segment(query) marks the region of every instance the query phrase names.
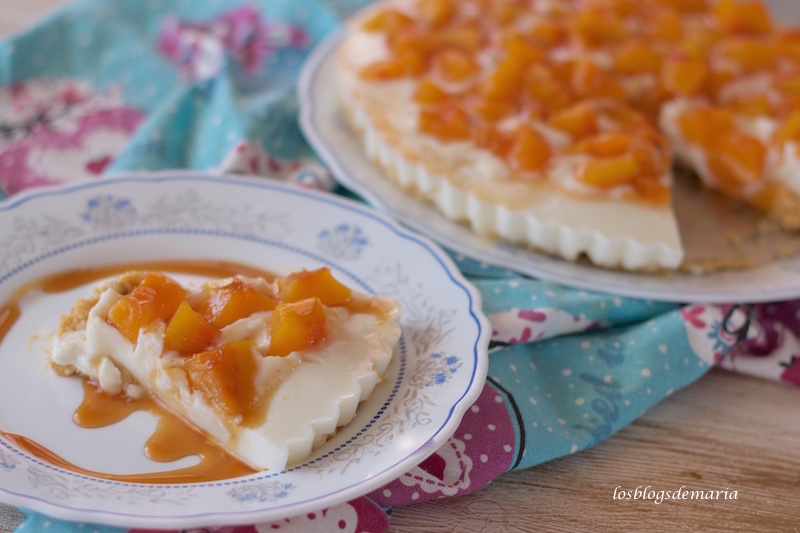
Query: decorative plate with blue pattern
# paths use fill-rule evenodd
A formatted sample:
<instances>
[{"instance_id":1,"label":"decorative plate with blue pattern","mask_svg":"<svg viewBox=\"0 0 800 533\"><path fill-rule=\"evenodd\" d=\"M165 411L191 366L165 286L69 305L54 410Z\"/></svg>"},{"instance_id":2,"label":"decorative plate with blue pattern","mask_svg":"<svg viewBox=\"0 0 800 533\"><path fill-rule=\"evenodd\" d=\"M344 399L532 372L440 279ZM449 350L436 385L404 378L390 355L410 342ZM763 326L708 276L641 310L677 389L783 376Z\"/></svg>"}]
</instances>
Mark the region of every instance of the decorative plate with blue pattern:
<instances>
[{"instance_id":1,"label":"decorative plate with blue pattern","mask_svg":"<svg viewBox=\"0 0 800 533\"><path fill-rule=\"evenodd\" d=\"M180 259L227 260L281 273L328 265L339 279L362 291L399 298L403 306L401 342L385 379L359 408L357 416L305 462L281 472L266 472L218 482L166 485L122 483L72 473L32 457L0 436L0 501L60 518L131 527L174 528L269 521L317 510L355 498L397 478L445 443L482 389L487 369L488 325L480 310L480 297L443 252L426 239L413 234L369 208L335 196L259 179L208 176L190 172L140 176L130 175L22 194L0 204L0 302L7 302L15 290L46 275L83 267ZM21 301L22 313L0 344L0 430L32 439L72 463L89 470L116 474L153 472L187 465L152 463L141 451L156 422L148 413L138 412L118 424L99 429L82 429L72 422L72 413L82 400L81 380L58 377L46 362L47 343L61 316L86 290L86 286L57 293L35 291Z\"/></svg>"}]
</instances>

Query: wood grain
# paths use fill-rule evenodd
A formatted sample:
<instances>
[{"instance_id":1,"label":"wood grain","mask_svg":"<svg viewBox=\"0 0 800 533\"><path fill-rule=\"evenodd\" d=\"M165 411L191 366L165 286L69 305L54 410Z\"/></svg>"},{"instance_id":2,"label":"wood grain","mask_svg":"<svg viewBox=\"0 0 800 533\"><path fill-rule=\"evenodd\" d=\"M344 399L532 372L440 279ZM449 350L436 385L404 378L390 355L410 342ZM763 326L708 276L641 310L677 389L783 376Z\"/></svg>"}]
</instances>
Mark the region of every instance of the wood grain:
<instances>
[{"instance_id":1,"label":"wood grain","mask_svg":"<svg viewBox=\"0 0 800 533\"><path fill-rule=\"evenodd\" d=\"M393 509L392 526L393 532L432 531L580 531L603 530L800 531L797 502L800 497L800 417L796 416L800 389L714 369L698 382L666 399L634 423L595 448L523 471L508 473L473 495ZM737 499L663 501L660 505L648 500L613 500L614 489L619 486L627 490L648 486L658 490L737 490Z\"/></svg>"},{"instance_id":2,"label":"wood grain","mask_svg":"<svg viewBox=\"0 0 800 533\"><path fill-rule=\"evenodd\" d=\"M525 470L506 474L478 492L462 497L393 508L391 532L492 532L633 530L744 531L800 531L800 390L790 386L714 370L693 385L672 395L630 426L590 450ZM674 491L684 486L690 490L737 490L738 499L666 501L658 505L648 500L613 500L614 489L620 485L625 491L650 485L653 489ZM59 0L1 0L0 36L15 32L63 2Z\"/></svg>"}]
</instances>

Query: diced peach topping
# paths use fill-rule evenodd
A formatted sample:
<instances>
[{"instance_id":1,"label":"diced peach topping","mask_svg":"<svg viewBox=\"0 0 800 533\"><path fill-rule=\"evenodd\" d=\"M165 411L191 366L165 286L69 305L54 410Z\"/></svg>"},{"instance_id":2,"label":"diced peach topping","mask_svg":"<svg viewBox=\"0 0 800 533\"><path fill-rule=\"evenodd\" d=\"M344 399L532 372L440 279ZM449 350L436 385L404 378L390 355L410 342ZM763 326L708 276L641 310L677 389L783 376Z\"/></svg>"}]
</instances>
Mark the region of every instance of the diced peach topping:
<instances>
[{"instance_id":1,"label":"diced peach topping","mask_svg":"<svg viewBox=\"0 0 800 533\"><path fill-rule=\"evenodd\" d=\"M537 44L547 47L552 47L562 42L566 36L566 31L564 25L552 20L543 20L534 24L527 32L529 38Z\"/></svg>"},{"instance_id":2,"label":"diced peach topping","mask_svg":"<svg viewBox=\"0 0 800 533\"><path fill-rule=\"evenodd\" d=\"M550 125L569 134L575 139L579 139L593 134L597 132L597 116L593 108L588 104L584 102L578 102L552 115L549 120Z\"/></svg>"},{"instance_id":3,"label":"diced peach topping","mask_svg":"<svg viewBox=\"0 0 800 533\"><path fill-rule=\"evenodd\" d=\"M502 132L490 125L480 125L475 130L474 135L474 139L477 146L488 150L498 157L505 158L512 146L512 140L510 136Z\"/></svg>"},{"instance_id":4,"label":"diced peach topping","mask_svg":"<svg viewBox=\"0 0 800 533\"><path fill-rule=\"evenodd\" d=\"M482 29L479 25L472 23L467 23L459 25L449 26L440 30L436 34L436 41L439 47L445 47L447 46L459 48L468 52L477 52L484 45L484 34Z\"/></svg>"},{"instance_id":5,"label":"diced peach topping","mask_svg":"<svg viewBox=\"0 0 800 533\"><path fill-rule=\"evenodd\" d=\"M313 298L291 303L282 303L277 306L271 318L271 339L268 355L285 356L297 351L307 349L326 338L326 317L322 304L318 298Z\"/></svg>"},{"instance_id":6,"label":"diced peach topping","mask_svg":"<svg viewBox=\"0 0 800 533\"><path fill-rule=\"evenodd\" d=\"M596 8L593 6L589 6L579 11L575 16L573 20L573 29L576 35L585 43L590 46L597 46L611 42L616 42L625 38L628 34L623 20L615 13L608 10Z\"/></svg>"},{"instance_id":7,"label":"diced peach topping","mask_svg":"<svg viewBox=\"0 0 800 533\"><path fill-rule=\"evenodd\" d=\"M534 45L518 33L514 32L506 36L504 46L508 57L511 57L519 66L526 67L532 63L537 63L544 60L546 56L544 50Z\"/></svg>"},{"instance_id":8,"label":"diced peach topping","mask_svg":"<svg viewBox=\"0 0 800 533\"><path fill-rule=\"evenodd\" d=\"M223 286L215 288L209 295L198 307L198 311L209 323L218 328L222 328L240 319L251 315L256 312L275 309L277 302L268 296L263 294L247 283L238 278L232 278L231 282Z\"/></svg>"},{"instance_id":9,"label":"diced peach topping","mask_svg":"<svg viewBox=\"0 0 800 533\"><path fill-rule=\"evenodd\" d=\"M712 10L716 23L725 31L729 33L756 33L760 34L767 33L771 30L771 21L767 10L763 3L757 0L745 0L740 2L736 0L720 0L714 4Z\"/></svg>"},{"instance_id":10,"label":"diced peach topping","mask_svg":"<svg viewBox=\"0 0 800 533\"><path fill-rule=\"evenodd\" d=\"M437 53L432 60L433 68L433 72L444 80L452 82L459 82L471 77L477 73L480 68L477 62L468 53L461 49L453 48L447 48Z\"/></svg>"},{"instance_id":11,"label":"diced peach topping","mask_svg":"<svg viewBox=\"0 0 800 533\"><path fill-rule=\"evenodd\" d=\"M256 373L256 357L260 357L252 341L246 340L227 344L219 348L195 354L183 360L183 364L191 389L199 392L221 411L231 418L246 417L253 409L258 399L255 394L254 377Z\"/></svg>"},{"instance_id":12,"label":"diced peach topping","mask_svg":"<svg viewBox=\"0 0 800 533\"><path fill-rule=\"evenodd\" d=\"M439 27L445 24L452 18L456 11L456 6L453 0L421 0L416 3L416 9L418 10L421 20L427 24L434 27Z\"/></svg>"},{"instance_id":13,"label":"diced peach topping","mask_svg":"<svg viewBox=\"0 0 800 533\"><path fill-rule=\"evenodd\" d=\"M379 11L366 19L362 24L362 28L367 31L374 32L379 32L392 33L400 29L408 27L413 24L413 20L406 15L395 10L388 9Z\"/></svg>"},{"instance_id":14,"label":"diced peach topping","mask_svg":"<svg viewBox=\"0 0 800 533\"><path fill-rule=\"evenodd\" d=\"M551 156L551 149L546 139L538 132L532 128L526 125L521 125L516 131L513 136L513 143L507 156L512 167L522 171L540 171L545 167Z\"/></svg>"},{"instance_id":15,"label":"diced peach topping","mask_svg":"<svg viewBox=\"0 0 800 533\"><path fill-rule=\"evenodd\" d=\"M419 103L425 105L433 105L442 103L448 100L451 95L442 89L431 80L423 80L418 86L414 94L414 100Z\"/></svg>"},{"instance_id":16,"label":"diced peach topping","mask_svg":"<svg viewBox=\"0 0 800 533\"><path fill-rule=\"evenodd\" d=\"M555 72L550 68L544 65L535 64L527 68L524 76L522 92L524 98L532 100L536 103L539 108L548 113L552 113L561 109L568 105L572 100L572 90L559 80Z\"/></svg>"},{"instance_id":17,"label":"diced peach topping","mask_svg":"<svg viewBox=\"0 0 800 533\"><path fill-rule=\"evenodd\" d=\"M658 206L664 205L670 202L671 196L669 188L651 177L647 176L641 176L634 179L631 183L637 197L653 205Z\"/></svg>"},{"instance_id":18,"label":"diced peach topping","mask_svg":"<svg viewBox=\"0 0 800 533\"><path fill-rule=\"evenodd\" d=\"M310 271L304 270L291 274L280 282L281 301L289 303L316 297L326 306L336 306L343 305L349 301L352 295L352 291L333 277L330 268L325 267Z\"/></svg>"},{"instance_id":19,"label":"diced peach topping","mask_svg":"<svg viewBox=\"0 0 800 533\"><path fill-rule=\"evenodd\" d=\"M744 133L734 130L721 135L714 140L707 156L708 165L715 178L724 189L736 191L740 187L760 181L763 176L763 170L766 157L766 147L757 139Z\"/></svg>"},{"instance_id":20,"label":"diced peach topping","mask_svg":"<svg viewBox=\"0 0 800 533\"><path fill-rule=\"evenodd\" d=\"M515 111L515 104L509 100L502 100L483 98L473 100L468 107L484 119L491 122L495 122L511 114Z\"/></svg>"},{"instance_id":21,"label":"diced peach topping","mask_svg":"<svg viewBox=\"0 0 800 533\"><path fill-rule=\"evenodd\" d=\"M181 304L186 295L186 291L176 282L162 274L149 271L131 293L123 297L110 308L107 317L108 322L117 329L128 339L135 342L141 329L150 327L155 321L159 320L166 324Z\"/></svg>"},{"instance_id":22,"label":"diced peach topping","mask_svg":"<svg viewBox=\"0 0 800 533\"><path fill-rule=\"evenodd\" d=\"M578 176L583 182L594 186L607 188L630 182L639 175L641 170L637 161L631 154L616 157L592 159L582 164L578 172Z\"/></svg>"},{"instance_id":23,"label":"diced peach topping","mask_svg":"<svg viewBox=\"0 0 800 533\"><path fill-rule=\"evenodd\" d=\"M572 77L572 89L577 96L583 98L605 97L619 100L623 100L627 97L622 87L614 77L591 61L587 60L583 60L578 62L575 66Z\"/></svg>"},{"instance_id":24,"label":"diced peach topping","mask_svg":"<svg viewBox=\"0 0 800 533\"><path fill-rule=\"evenodd\" d=\"M648 22L648 36L654 39L671 42L681 39L683 35L682 23L679 15L674 9L660 9Z\"/></svg>"},{"instance_id":25,"label":"diced peach topping","mask_svg":"<svg viewBox=\"0 0 800 533\"><path fill-rule=\"evenodd\" d=\"M629 134L609 132L590 137L584 141L586 147L586 151L592 155L599 157L611 157L621 155L627 151L631 143L631 138Z\"/></svg>"},{"instance_id":26,"label":"diced peach topping","mask_svg":"<svg viewBox=\"0 0 800 533\"><path fill-rule=\"evenodd\" d=\"M428 110L424 109L420 112L419 119L419 127L421 132L431 135L445 142L449 141L464 140L469 138L471 134L471 128L469 118L464 111L457 106L452 104L444 104L434 109Z\"/></svg>"},{"instance_id":27,"label":"diced peach topping","mask_svg":"<svg viewBox=\"0 0 800 533\"><path fill-rule=\"evenodd\" d=\"M772 111L772 105L767 95L760 93L738 95L733 97L725 103L726 108L730 109L735 112L754 117L766 115L770 115Z\"/></svg>"},{"instance_id":28,"label":"diced peach topping","mask_svg":"<svg viewBox=\"0 0 800 533\"><path fill-rule=\"evenodd\" d=\"M762 40L758 40L751 38L734 37L723 40L715 46L714 51L719 57L734 63L740 68L747 72L770 67L774 62L776 55L775 47L769 43Z\"/></svg>"},{"instance_id":29,"label":"diced peach topping","mask_svg":"<svg viewBox=\"0 0 800 533\"><path fill-rule=\"evenodd\" d=\"M696 13L705 11L707 8L707 0L662 0L663 3L682 12L691 13Z\"/></svg>"},{"instance_id":30,"label":"diced peach topping","mask_svg":"<svg viewBox=\"0 0 800 533\"><path fill-rule=\"evenodd\" d=\"M704 61L693 58L677 56L666 58L663 64L661 72L661 80L665 87L670 93L681 96L691 96L699 94L705 89L707 81L709 77L709 69Z\"/></svg>"},{"instance_id":31,"label":"diced peach topping","mask_svg":"<svg viewBox=\"0 0 800 533\"><path fill-rule=\"evenodd\" d=\"M734 126L732 113L725 109L710 107L698 107L684 112L678 119L678 124L682 134L690 142L705 147L710 147L714 139L733 130Z\"/></svg>"},{"instance_id":32,"label":"diced peach topping","mask_svg":"<svg viewBox=\"0 0 800 533\"><path fill-rule=\"evenodd\" d=\"M800 141L800 111L794 111L778 128L774 135L774 140L779 146L783 146L787 142L796 142Z\"/></svg>"},{"instance_id":33,"label":"diced peach topping","mask_svg":"<svg viewBox=\"0 0 800 533\"><path fill-rule=\"evenodd\" d=\"M424 73L427 67L424 56L419 53L409 51L369 65L361 70L360 75L363 79L376 81L398 79L398 78L418 76Z\"/></svg>"},{"instance_id":34,"label":"diced peach topping","mask_svg":"<svg viewBox=\"0 0 800 533\"><path fill-rule=\"evenodd\" d=\"M194 354L212 348L218 341L221 335L221 331L210 324L200 314L193 310L187 302L183 301L167 325L164 340L164 350L177 352L181 355Z\"/></svg>"},{"instance_id":35,"label":"diced peach topping","mask_svg":"<svg viewBox=\"0 0 800 533\"><path fill-rule=\"evenodd\" d=\"M504 58L485 82L483 86L483 92L486 97L493 99L510 100L515 99L520 89L525 71L525 63L520 58L508 55Z\"/></svg>"},{"instance_id":36,"label":"diced peach topping","mask_svg":"<svg viewBox=\"0 0 800 533\"><path fill-rule=\"evenodd\" d=\"M653 50L651 46L644 42L639 40L634 40L625 43L615 50L615 67L616 71L622 74L634 74L652 72L659 72L661 61L660 55Z\"/></svg>"}]
</instances>

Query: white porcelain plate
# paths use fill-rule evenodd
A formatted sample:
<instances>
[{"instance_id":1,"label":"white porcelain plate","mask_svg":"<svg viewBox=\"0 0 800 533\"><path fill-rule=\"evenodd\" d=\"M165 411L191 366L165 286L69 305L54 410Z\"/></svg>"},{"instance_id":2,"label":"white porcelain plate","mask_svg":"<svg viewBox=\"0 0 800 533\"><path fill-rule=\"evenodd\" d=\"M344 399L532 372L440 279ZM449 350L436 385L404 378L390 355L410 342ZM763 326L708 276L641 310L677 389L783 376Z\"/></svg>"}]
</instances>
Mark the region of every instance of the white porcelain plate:
<instances>
[{"instance_id":1,"label":"white porcelain plate","mask_svg":"<svg viewBox=\"0 0 800 533\"><path fill-rule=\"evenodd\" d=\"M488 325L480 310L480 295L466 282L446 255L426 239L416 236L369 208L334 196L256 179L175 173L146 176L126 176L19 195L0 204L0 302L6 302L15 290L46 275L83 267L176 259L216 259L248 264L278 273L327 265L345 283L365 292L398 297L403 305L401 342L385 379L359 408L357 417L306 461L281 472L267 472L219 482L167 485L121 483L74 474L31 457L0 436L0 501L60 518L131 527L169 528L267 522L329 507L379 488L419 463L447 440L482 389L487 369ZM0 430L30 438L73 464L94 471L119 474L171 469L184 465L152 463L141 451L156 422L146 413L138 413L117 424L101 429L80 429L70 418L83 397L80 379L57 376L46 364L47 337L55 330L59 318L89 286L58 293L33 292L21 302L22 313L0 344Z\"/></svg>"},{"instance_id":2,"label":"white porcelain plate","mask_svg":"<svg viewBox=\"0 0 800 533\"><path fill-rule=\"evenodd\" d=\"M463 225L452 221L439 213L435 208L416 197L401 190L381 175L381 171L363 154L360 141L349 128L337 98L334 53L342 33L330 38L315 49L304 66L298 88L301 110L301 125L306 137L331 170L337 180L372 204L414 229L452 250L478 260L508 268L535 277L575 287L611 293L618 295L677 302L738 303L780 300L800 297L800 256L775 262L750 270L722 272L700 276L678 273L666 276L607 270L586 264L577 264L479 236ZM776 14L787 7L783 2L775 2Z\"/></svg>"}]
</instances>

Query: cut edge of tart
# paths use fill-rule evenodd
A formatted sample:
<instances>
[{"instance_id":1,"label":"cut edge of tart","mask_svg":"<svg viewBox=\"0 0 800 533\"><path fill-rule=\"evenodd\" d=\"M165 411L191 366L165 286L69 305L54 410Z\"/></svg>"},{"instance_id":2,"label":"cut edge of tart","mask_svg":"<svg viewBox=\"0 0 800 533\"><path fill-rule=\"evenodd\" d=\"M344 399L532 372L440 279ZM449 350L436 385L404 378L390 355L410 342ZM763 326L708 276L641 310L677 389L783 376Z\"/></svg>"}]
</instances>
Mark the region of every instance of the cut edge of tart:
<instances>
[{"instance_id":1,"label":"cut edge of tart","mask_svg":"<svg viewBox=\"0 0 800 533\"><path fill-rule=\"evenodd\" d=\"M79 374L105 392L135 398L150 396L253 469L278 471L303 460L355 417L358 404L369 397L386 372L401 333L399 322L399 302L354 291L337 282L327 268L299 272L268 282L262 278L235 277L210 281L197 288L186 288L160 272L128 272L97 287L90 298L78 300L67 315L62 317L47 360L60 375Z\"/></svg>"}]
</instances>

